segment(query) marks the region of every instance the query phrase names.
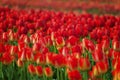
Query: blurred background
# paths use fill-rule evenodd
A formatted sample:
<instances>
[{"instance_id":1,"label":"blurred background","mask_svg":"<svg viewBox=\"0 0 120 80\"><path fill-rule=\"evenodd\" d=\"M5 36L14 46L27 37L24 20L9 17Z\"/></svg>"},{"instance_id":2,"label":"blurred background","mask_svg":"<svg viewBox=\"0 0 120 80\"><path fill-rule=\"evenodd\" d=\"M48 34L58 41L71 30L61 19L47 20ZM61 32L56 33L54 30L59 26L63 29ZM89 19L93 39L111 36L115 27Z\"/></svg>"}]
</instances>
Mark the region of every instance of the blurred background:
<instances>
[{"instance_id":1,"label":"blurred background","mask_svg":"<svg viewBox=\"0 0 120 80\"><path fill-rule=\"evenodd\" d=\"M24 9L42 9L53 10L58 11L69 12L73 11L72 12L80 13L81 12L85 12L99 14L107 14L120 15L120 0L0 0L0 6L3 6L11 8Z\"/></svg>"}]
</instances>

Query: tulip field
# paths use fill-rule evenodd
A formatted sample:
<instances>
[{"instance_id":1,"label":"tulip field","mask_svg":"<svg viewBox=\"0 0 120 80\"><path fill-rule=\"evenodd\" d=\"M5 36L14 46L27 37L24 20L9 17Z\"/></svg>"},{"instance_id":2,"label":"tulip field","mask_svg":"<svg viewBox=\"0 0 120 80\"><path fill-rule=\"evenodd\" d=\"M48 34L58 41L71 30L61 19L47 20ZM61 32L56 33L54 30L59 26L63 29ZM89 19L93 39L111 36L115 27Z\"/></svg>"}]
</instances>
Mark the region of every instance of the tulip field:
<instances>
[{"instance_id":1,"label":"tulip field","mask_svg":"<svg viewBox=\"0 0 120 80\"><path fill-rule=\"evenodd\" d=\"M0 7L0 80L120 80L120 16L118 15L102 14L102 15L86 13L82 13L76 14L72 12L67 12L47 10L38 10L32 9L28 10L22 9L16 9L5 7Z\"/></svg>"}]
</instances>

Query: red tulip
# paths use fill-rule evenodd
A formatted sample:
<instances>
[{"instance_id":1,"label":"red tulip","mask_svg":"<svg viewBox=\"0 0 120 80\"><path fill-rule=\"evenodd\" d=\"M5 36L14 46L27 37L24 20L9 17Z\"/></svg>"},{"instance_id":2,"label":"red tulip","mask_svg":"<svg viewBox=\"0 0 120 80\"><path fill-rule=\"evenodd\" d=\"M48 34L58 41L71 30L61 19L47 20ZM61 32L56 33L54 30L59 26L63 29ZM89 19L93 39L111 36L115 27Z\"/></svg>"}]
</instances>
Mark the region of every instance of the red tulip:
<instances>
[{"instance_id":1,"label":"red tulip","mask_svg":"<svg viewBox=\"0 0 120 80\"><path fill-rule=\"evenodd\" d=\"M74 36L69 36L67 43L68 43L68 46L70 46L74 45L78 43L78 38Z\"/></svg>"},{"instance_id":2,"label":"red tulip","mask_svg":"<svg viewBox=\"0 0 120 80\"><path fill-rule=\"evenodd\" d=\"M14 61L14 56L11 56L9 52L5 52L4 54L3 52L2 59L2 63L7 65L8 64L12 63L13 59Z\"/></svg>"},{"instance_id":3,"label":"red tulip","mask_svg":"<svg viewBox=\"0 0 120 80\"><path fill-rule=\"evenodd\" d=\"M36 74L35 66L32 64L31 63L28 67L28 72L32 74Z\"/></svg>"},{"instance_id":4,"label":"red tulip","mask_svg":"<svg viewBox=\"0 0 120 80\"><path fill-rule=\"evenodd\" d=\"M53 56L53 58L52 62L54 66L58 68L66 66L66 58L61 54L57 54Z\"/></svg>"},{"instance_id":5,"label":"red tulip","mask_svg":"<svg viewBox=\"0 0 120 80\"><path fill-rule=\"evenodd\" d=\"M102 46L102 50L104 53L108 53L106 52L109 50L110 46L109 44L110 44L108 39L104 39L106 40L102 40L101 44Z\"/></svg>"},{"instance_id":6,"label":"red tulip","mask_svg":"<svg viewBox=\"0 0 120 80\"><path fill-rule=\"evenodd\" d=\"M59 53L65 56L69 54L70 50L68 47L65 46L59 49Z\"/></svg>"},{"instance_id":7,"label":"red tulip","mask_svg":"<svg viewBox=\"0 0 120 80\"><path fill-rule=\"evenodd\" d=\"M17 61L17 65L18 67L22 67L24 64L22 60L18 59Z\"/></svg>"},{"instance_id":8,"label":"red tulip","mask_svg":"<svg viewBox=\"0 0 120 80\"><path fill-rule=\"evenodd\" d=\"M36 53L40 51L41 50L41 46L40 43L34 43L32 49L34 53Z\"/></svg>"},{"instance_id":9,"label":"red tulip","mask_svg":"<svg viewBox=\"0 0 120 80\"><path fill-rule=\"evenodd\" d=\"M34 61L35 60L37 64L45 65L46 63L46 55L41 53L36 53L34 57Z\"/></svg>"},{"instance_id":10,"label":"red tulip","mask_svg":"<svg viewBox=\"0 0 120 80\"><path fill-rule=\"evenodd\" d=\"M42 76L43 75L43 71L41 66L37 66L35 67L36 73L38 76Z\"/></svg>"},{"instance_id":11,"label":"red tulip","mask_svg":"<svg viewBox=\"0 0 120 80\"><path fill-rule=\"evenodd\" d=\"M120 78L120 71L116 69L112 71L113 80L119 80Z\"/></svg>"},{"instance_id":12,"label":"red tulip","mask_svg":"<svg viewBox=\"0 0 120 80\"><path fill-rule=\"evenodd\" d=\"M92 71L89 72L89 76L92 78L94 78L99 75L98 69L96 65L92 67Z\"/></svg>"},{"instance_id":13,"label":"red tulip","mask_svg":"<svg viewBox=\"0 0 120 80\"><path fill-rule=\"evenodd\" d=\"M84 71L85 70L89 70L91 66L90 67L90 62L88 58L80 58L79 61L79 66L80 70Z\"/></svg>"},{"instance_id":14,"label":"red tulip","mask_svg":"<svg viewBox=\"0 0 120 80\"><path fill-rule=\"evenodd\" d=\"M88 50L88 51L93 52L95 50L95 46L93 42L85 38L82 40L83 49L84 48Z\"/></svg>"},{"instance_id":15,"label":"red tulip","mask_svg":"<svg viewBox=\"0 0 120 80\"><path fill-rule=\"evenodd\" d=\"M46 60L47 64L52 64L53 66L53 62L54 58L53 60L54 53L52 53L48 52L46 55Z\"/></svg>"},{"instance_id":16,"label":"red tulip","mask_svg":"<svg viewBox=\"0 0 120 80\"><path fill-rule=\"evenodd\" d=\"M78 69L78 59L76 57L72 56L70 56L69 58L68 56L67 62L68 68L73 69Z\"/></svg>"},{"instance_id":17,"label":"red tulip","mask_svg":"<svg viewBox=\"0 0 120 80\"><path fill-rule=\"evenodd\" d=\"M101 49L96 49L92 54L92 56L95 62L96 62L100 61L104 59L104 55Z\"/></svg>"},{"instance_id":18,"label":"red tulip","mask_svg":"<svg viewBox=\"0 0 120 80\"><path fill-rule=\"evenodd\" d=\"M96 64L99 74L102 74L107 72L109 67L108 62L106 61L99 61L101 62L97 62Z\"/></svg>"},{"instance_id":19,"label":"red tulip","mask_svg":"<svg viewBox=\"0 0 120 80\"><path fill-rule=\"evenodd\" d=\"M120 41L116 40L113 40L112 42L112 46L114 50L120 51Z\"/></svg>"},{"instance_id":20,"label":"red tulip","mask_svg":"<svg viewBox=\"0 0 120 80\"><path fill-rule=\"evenodd\" d=\"M53 76L53 72L51 68L50 67L46 67L45 69L44 67L44 72L47 77L52 77Z\"/></svg>"},{"instance_id":21,"label":"red tulip","mask_svg":"<svg viewBox=\"0 0 120 80\"><path fill-rule=\"evenodd\" d=\"M82 77L79 71L77 70L71 70L73 71L69 71L68 74L68 79L71 80L82 80Z\"/></svg>"},{"instance_id":22,"label":"red tulip","mask_svg":"<svg viewBox=\"0 0 120 80\"><path fill-rule=\"evenodd\" d=\"M65 44L64 38L60 36L59 36L55 38L56 45L58 48L59 50L59 48L64 46Z\"/></svg>"}]
</instances>

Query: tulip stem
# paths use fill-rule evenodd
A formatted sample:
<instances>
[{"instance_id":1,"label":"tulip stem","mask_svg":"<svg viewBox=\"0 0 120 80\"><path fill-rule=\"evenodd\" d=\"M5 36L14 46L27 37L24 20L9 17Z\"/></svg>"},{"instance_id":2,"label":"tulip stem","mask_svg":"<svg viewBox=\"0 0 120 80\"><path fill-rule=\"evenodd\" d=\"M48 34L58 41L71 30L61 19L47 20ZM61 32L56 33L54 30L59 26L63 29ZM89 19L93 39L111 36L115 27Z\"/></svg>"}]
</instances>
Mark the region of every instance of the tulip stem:
<instances>
[{"instance_id":1,"label":"tulip stem","mask_svg":"<svg viewBox=\"0 0 120 80\"><path fill-rule=\"evenodd\" d=\"M2 63L0 61L0 78L3 80L4 76L3 77L2 67Z\"/></svg>"},{"instance_id":2,"label":"tulip stem","mask_svg":"<svg viewBox=\"0 0 120 80\"><path fill-rule=\"evenodd\" d=\"M46 80L46 77L44 73L43 76L43 80Z\"/></svg>"},{"instance_id":3,"label":"tulip stem","mask_svg":"<svg viewBox=\"0 0 120 80\"><path fill-rule=\"evenodd\" d=\"M62 68L60 71L60 80L64 80L61 78L63 78L62 74L63 76L62 72Z\"/></svg>"},{"instance_id":4,"label":"tulip stem","mask_svg":"<svg viewBox=\"0 0 120 80\"><path fill-rule=\"evenodd\" d=\"M88 80L88 73L89 72L85 71L83 73L83 80Z\"/></svg>"},{"instance_id":5,"label":"tulip stem","mask_svg":"<svg viewBox=\"0 0 120 80\"><path fill-rule=\"evenodd\" d=\"M59 74L60 76L59 72L59 68L57 68L57 80L60 80Z\"/></svg>"}]
</instances>

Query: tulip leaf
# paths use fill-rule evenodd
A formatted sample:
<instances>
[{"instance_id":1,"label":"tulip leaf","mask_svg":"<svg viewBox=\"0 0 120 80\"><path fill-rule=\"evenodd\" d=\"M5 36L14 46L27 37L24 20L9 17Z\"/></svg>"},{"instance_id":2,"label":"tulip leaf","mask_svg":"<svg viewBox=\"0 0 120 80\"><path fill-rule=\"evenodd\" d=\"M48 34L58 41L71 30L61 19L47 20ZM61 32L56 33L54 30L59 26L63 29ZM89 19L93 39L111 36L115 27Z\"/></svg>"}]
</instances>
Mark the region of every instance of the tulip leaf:
<instances>
[{"instance_id":1,"label":"tulip leaf","mask_svg":"<svg viewBox=\"0 0 120 80\"><path fill-rule=\"evenodd\" d=\"M54 46L50 46L49 49L50 52L58 53L58 51L56 47Z\"/></svg>"}]
</instances>

